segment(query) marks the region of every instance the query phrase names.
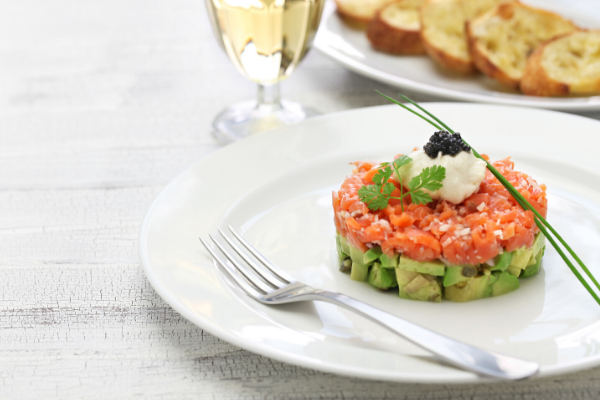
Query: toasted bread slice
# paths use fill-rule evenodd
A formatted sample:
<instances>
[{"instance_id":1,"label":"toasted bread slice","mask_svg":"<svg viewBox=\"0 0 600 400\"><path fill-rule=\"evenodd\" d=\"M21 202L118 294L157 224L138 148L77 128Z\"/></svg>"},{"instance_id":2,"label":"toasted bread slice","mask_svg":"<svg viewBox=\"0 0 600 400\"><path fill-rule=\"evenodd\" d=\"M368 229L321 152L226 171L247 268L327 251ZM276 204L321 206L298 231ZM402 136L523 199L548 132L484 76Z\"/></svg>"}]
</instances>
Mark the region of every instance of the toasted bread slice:
<instances>
[{"instance_id":1,"label":"toasted bread slice","mask_svg":"<svg viewBox=\"0 0 600 400\"><path fill-rule=\"evenodd\" d=\"M502 0L426 0L421 7L421 35L426 52L436 61L443 66L449 69L465 73L471 73L476 71L468 49L467 39L465 31L465 23L500 4Z\"/></svg>"},{"instance_id":2,"label":"toasted bread slice","mask_svg":"<svg viewBox=\"0 0 600 400\"><path fill-rule=\"evenodd\" d=\"M374 18L377 11L386 5L394 1L395 0L335 0L337 7L337 11L343 18L347 22L353 27L358 28L366 28L369 22Z\"/></svg>"},{"instance_id":3,"label":"toasted bread slice","mask_svg":"<svg viewBox=\"0 0 600 400\"><path fill-rule=\"evenodd\" d=\"M392 54L407 55L425 54L420 35L420 23L419 8L424 0L401 0L396 2L389 4L380 9L369 24L367 31L367 36L373 47L378 50Z\"/></svg>"},{"instance_id":4,"label":"toasted bread slice","mask_svg":"<svg viewBox=\"0 0 600 400\"><path fill-rule=\"evenodd\" d=\"M593 31L580 31L557 37L546 42L537 48L528 60L520 84L521 89L525 94L539 96L550 96L574 94L591 94L600 92L600 30Z\"/></svg>"},{"instance_id":5,"label":"toasted bread slice","mask_svg":"<svg viewBox=\"0 0 600 400\"><path fill-rule=\"evenodd\" d=\"M551 12L526 6L517 1L511 1L500 5L487 13L467 23L467 31L470 51L477 68L487 75L505 85L514 88L518 88L525 69L527 59L541 43L556 36L571 32L578 29L571 21Z\"/></svg>"}]
</instances>

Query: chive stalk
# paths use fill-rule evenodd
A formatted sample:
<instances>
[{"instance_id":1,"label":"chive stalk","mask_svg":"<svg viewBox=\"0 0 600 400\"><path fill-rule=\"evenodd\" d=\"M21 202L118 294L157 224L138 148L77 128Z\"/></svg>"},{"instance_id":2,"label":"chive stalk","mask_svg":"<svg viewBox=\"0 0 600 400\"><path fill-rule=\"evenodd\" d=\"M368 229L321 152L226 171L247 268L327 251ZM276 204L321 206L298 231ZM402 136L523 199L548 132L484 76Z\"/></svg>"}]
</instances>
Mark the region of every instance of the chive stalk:
<instances>
[{"instance_id":1,"label":"chive stalk","mask_svg":"<svg viewBox=\"0 0 600 400\"><path fill-rule=\"evenodd\" d=\"M593 275L578 256L558 233L546 220L517 190L498 170L486 160L471 146L463 139L463 142L469 146L475 156L485 162L488 169L503 185L524 210L531 210L534 215L534 221L544 235L563 259L567 265L598 304L600 304L600 299L587 282L552 236L548 231L549 230L577 262L582 269L600 291L600 285ZM398 101L377 91L380 95L423 119L441 131L444 127L449 133L455 133L451 128L421 106L404 95L400 94L401 97L425 113L440 125Z\"/></svg>"}]
</instances>

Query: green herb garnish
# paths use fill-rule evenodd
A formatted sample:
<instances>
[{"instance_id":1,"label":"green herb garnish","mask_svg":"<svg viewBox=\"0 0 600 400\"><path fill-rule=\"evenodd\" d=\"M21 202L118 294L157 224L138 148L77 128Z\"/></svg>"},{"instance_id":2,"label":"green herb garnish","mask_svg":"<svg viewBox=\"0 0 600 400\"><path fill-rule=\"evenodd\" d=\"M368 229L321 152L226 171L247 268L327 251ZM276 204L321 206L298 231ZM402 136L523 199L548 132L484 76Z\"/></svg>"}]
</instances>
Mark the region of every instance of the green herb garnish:
<instances>
[{"instance_id":1,"label":"green herb garnish","mask_svg":"<svg viewBox=\"0 0 600 400\"><path fill-rule=\"evenodd\" d=\"M431 195L422 189L433 191L440 189L445 176L445 168L437 165L423 169L421 173L410 180L408 185L409 189L405 194L403 191L402 178L400 172L401 167L408 164L413 161L410 157L403 155L396 159L391 163L382 163L376 174L372 177L373 185L364 185L358 190L358 194L361 201L367 205L370 210L377 211L387 208L390 199L397 199L401 201L401 208L404 212L403 203L403 198L410 194L413 203L418 204L425 204L432 201ZM396 189L395 185L389 180L395 171L400 182L400 196L391 196L392 192Z\"/></svg>"},{"instance_id":2,"label":"green herb garnish","mask_svg":"<svg viewBox=\"0 0 600 400\"><path fill-rule=\"evenodd\" d=\"M524 210L531 210L534 214L535 223L544 235L556 250L574 274L599 305L600 299L558 244L555 239L557 239L567 251L576 261L598 290L600 290L600 285L593 275L577 255L558 233L546 220L514 187L498 170L486 160L482 158L478 152L463 139L463 142L471 147L473 154L478 158L486 162L487 168L504 186ZM455 132L440 120L421 106L404 95L400 94L401 97L422 111L438 123L439 125L418 112L410 108L404 104L377 91L380 95L425 120L438 129L443 131L443 128L454 135Z\"/></svg>"}]
</instances>

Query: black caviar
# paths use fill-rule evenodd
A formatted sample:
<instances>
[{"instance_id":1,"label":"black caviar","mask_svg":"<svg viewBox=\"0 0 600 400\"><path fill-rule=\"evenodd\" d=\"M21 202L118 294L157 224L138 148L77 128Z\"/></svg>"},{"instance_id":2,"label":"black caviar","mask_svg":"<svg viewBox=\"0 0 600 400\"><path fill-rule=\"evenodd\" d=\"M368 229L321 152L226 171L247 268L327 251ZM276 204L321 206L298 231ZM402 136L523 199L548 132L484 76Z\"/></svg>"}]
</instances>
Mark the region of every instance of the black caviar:
<instances>
[{"instance_id":1,"label":"black caviar","mask_svg":"<svg viewBox=\"0 0 600 400\"><path fill-rule=\"evenodd\" d=\"M451 134L446 131L438 131L431 136L428 143L424 147L425 153L431 158L437 158L439 152L441 151L443 155L447 155L454 156L462 151L470 152L471 148L463 142L460 133Z\"/></svg>"}]
</instances>

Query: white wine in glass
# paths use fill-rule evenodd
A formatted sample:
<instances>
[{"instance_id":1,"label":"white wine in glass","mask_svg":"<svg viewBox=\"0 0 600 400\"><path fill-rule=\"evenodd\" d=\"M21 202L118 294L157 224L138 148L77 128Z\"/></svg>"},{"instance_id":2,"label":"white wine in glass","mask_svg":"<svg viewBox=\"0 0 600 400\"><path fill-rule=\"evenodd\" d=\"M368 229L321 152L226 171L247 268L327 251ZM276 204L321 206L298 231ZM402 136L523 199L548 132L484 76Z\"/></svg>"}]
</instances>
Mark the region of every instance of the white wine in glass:
<instances>
[{"instance_id":1,"label":"white wine in glass","mask_svg":"<svg viewBox=\"0 0 600 400\"><path fill-rule=\"evenodd\" d=\"M232 61L247 78L258 83L258 100L232 105L218 115L213 124L213 133L221 142L228 143L271 128L296 122L317 114L315 111L300 105L280 99L279 90L279 82L287 78L306 54L316 34L325 0L206 0L212 23L218 38Z\"/></svg>"}]
</instances>

